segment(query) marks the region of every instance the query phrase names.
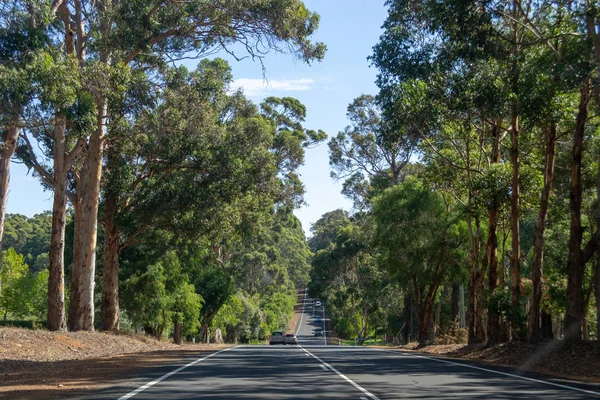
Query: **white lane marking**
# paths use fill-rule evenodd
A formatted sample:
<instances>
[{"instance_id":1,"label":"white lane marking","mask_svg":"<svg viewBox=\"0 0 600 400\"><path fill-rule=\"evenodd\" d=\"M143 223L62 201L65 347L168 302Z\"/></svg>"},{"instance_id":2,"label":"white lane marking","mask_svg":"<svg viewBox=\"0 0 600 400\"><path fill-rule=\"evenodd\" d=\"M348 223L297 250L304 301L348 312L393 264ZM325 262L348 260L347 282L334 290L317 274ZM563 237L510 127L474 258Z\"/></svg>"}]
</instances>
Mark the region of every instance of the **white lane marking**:
<instances>
[{"instance_id":1,"label":"white lane marking","mask_svg":"<svg viewBox=\"0 0 600 400\"><path fill-rule=\"evenodd\" d=\"M368 400L368 399L364 397L360 397L360 400Z\"/></svg>"},{"instance_id":2,"label":"white lane marking","mask_svg":"<svg viewBox=\"0 0 600 400\"><path fill-rule=\"evenodd\" d=\"M401 352L399 353L403 355L408 356L417 357L449 364L483 371L511 377L534 382L544 384L561 388L580 392L594 395L600 397L600 392L593 391L560 384L556 383L508 373L461 363L446 360L437 358ZM374 350L389 352L395 352L392 350L376 349Z\"/></svg>"},{"instance_id":3,"label":"white lane marking","mask_svg":"<svg viewBox=\"0 0 600 400\"><path fill-rule=\"evenodd\" d=\"M303 301L302 308L301 318L295 334L297 336L301 326L304 313L305 307L306 298L306 294L307 288L305 288L304 291Z\"/></svg>"},{"instance_id":4,"label":"white lane marking","mask_svg":"<svg viewBox=\"0 0 600 400\"><path fill-rule=\"evenodd\" d=\"M319 364L322 369L326 371L328 371L327 367L325 365L321 364Z\"/></svg>"},{"instance_id":5,"label":"white lane marking","mask_svg":"<svg viewBox=\"0 0 600 400\"><path fill-rule=\"evenodd\" d=\"M340 372L332 366L322 360L317 356L313 354L299 345L302 350L320 362L325 366L345 380L373 400L379 400L379 398L374 395L352 380Z\"/></svg>"},{"instance_id":6,"label":"white lane marking","mask_svg":"<svg viewBox=\"0 0 600 400\"><path fill-rule=\"evenodd\" d=\"M176 370L170 372L153 381L150 382L127 394L119 398L118 400L124 400L129 399L133 397L143 391L171 376L178 373L187 368L218 354L238 347L240 346L236 346L222 350L221 350L196 360L176 369Z\"/></svg>"}]
</instances>

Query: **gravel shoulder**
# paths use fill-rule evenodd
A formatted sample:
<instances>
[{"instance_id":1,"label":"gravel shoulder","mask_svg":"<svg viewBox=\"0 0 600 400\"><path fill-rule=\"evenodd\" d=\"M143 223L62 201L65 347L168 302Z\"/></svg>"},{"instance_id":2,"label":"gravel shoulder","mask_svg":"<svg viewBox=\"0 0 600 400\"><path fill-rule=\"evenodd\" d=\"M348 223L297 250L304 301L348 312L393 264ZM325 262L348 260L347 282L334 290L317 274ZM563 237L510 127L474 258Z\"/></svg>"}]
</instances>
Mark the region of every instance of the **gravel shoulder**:
<instances>
[{"instance_id":1,"label":"gravel shoulder","mask_svg":"<svg viewBox=\"0 0 600 400\"><path fill-rule=\"evenodd\" d=\"M229 346L192 344L176 345L170 342L155 340L144 336L128 335L114 335L98 332L53 332L15 328L0 328L0 398L20 399L61 398L71 394L100 389L113 384L118 380L124 380L134 378L142 372L158 365L177 364L183 359L196 356L201 351L214 351Z\"/></svg>"}]
</instances>

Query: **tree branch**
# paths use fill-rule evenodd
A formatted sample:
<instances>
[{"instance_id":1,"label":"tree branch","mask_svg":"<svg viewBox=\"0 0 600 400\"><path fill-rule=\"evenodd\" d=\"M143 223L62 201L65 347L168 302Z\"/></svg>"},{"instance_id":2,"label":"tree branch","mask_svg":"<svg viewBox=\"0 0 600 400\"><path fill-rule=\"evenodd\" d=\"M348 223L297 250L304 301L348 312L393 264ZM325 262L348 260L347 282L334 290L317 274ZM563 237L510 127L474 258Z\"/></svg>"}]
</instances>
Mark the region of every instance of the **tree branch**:
<instances>
[{"instance_id":1,"label":"tree branch","mask_svg":"<svg viewBox=\"0 0 600 400\"><path fill-rule=\"evenodd\" d=\"M77 142L72 150L66 154L65 161L64 159L65 165L65 169L69 169L71 168L74 161L77 157L83 150L85 146L86 142L85 139L81 138Z\"/></svg>"},{"instance_id":2,"label":"tree branch","mask_svg":"<svg viewBox=\"0 0 600 400\"><path fill-rule=\"evenodd\" d=\"M35 171L39 174L43 181L50 187L54 187L54 183L52 175L46 171L43 167L38 161L30 141L26 134L20 133L19 135L25 142L27 146L30 157L29 159L30 163L26 163L26 165L33 167Z\"/></svg>"}]
</instances>

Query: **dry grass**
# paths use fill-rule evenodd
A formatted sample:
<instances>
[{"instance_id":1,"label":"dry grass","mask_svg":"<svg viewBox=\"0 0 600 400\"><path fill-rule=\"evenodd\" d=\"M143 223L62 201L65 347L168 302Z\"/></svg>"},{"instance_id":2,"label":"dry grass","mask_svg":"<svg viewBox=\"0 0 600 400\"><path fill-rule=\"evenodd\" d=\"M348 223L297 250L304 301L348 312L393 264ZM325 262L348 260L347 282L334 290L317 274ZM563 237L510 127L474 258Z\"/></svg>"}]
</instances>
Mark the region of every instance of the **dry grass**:
<instances>
[{"instance_id":1,"label":"dry grass","mask_svg":"<svg viewBox=\"0 0 600 400\"><path fill-rule=\"evenodd\" d=\"M127 379L135 376L139 370L170 362L177 363L184 357L195 356L204 351L210 351L227 346L185 344L180 346L168 341L159 341L145 336L124 334L116 335L99 332L54 332L16 328L0 328L0 398L61 398L74 391L93 390L112 384L115 379Z\"/></svg>"}]
</instances>

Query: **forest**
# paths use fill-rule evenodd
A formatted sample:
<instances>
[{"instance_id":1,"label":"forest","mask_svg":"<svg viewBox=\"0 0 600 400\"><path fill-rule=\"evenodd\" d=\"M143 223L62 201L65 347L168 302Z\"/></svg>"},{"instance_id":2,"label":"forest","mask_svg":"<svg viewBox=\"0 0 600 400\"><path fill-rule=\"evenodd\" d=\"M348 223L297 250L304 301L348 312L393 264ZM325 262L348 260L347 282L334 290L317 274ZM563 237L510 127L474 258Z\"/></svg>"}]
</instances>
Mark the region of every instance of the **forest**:
<instances>
[{"instance_id":1,"label":"forest","mask_svg":"<svg viewBox=\"0 0 600 400\"><path fill-rule=\"evenodd\" d=\"M326 45L309 40L319 25L319 15L307 9L301 1L160 1L13 0L0 2L0 116L3 143L0 166L0 243L4 249L0 271L0 315L5 322L27 321L50 330L142 331L160 338L172 336L176 343L193 336L208 342L218 328L226 341L260 341L272 330L286 327L297 299L296 288L304 288L309 280L310 254L300 222L292 213L303 201L304 187L297 174L307 148L326 140L326 133L305 128L306 106L291 97L268 97L257 105L246 98L242 90L231 90L232 68L223 58L208 57L220 51L253 59L260 64L268 52L286 53L300 62L311 63L323 59ZM6 212L12 161L24 164L53 196L52 211L30 217ZM177 61L192 57L198 65L192 71Z\"/></svg>"},{"instance_id":2,"label":"forest","mask_svg":"<svg viewBox=\"0 0 600 400\"><path fill-rule=\"evenodd\" d=\"M321 17L298 0L168 1L5 0L0 5L0 128L2 132L0 179L0 320L31 320L51 330L143 331L160 338L212 340L217 327L227 342L263 341L272 329L286 329L300 288L325 301L334 329L340 338L384 337L388 342L455 342L480 343L600 340L600 13L598 3L587 0L449 0L387 0L388 14L368 61L377 71L378 92L359 95L346 108L349 125L334 135L305 127L307 107L293 97L268 97L256 105L239 90L231 90L232 67L215 53L262 62L267 53L284 53L308 65L325 58L326 44L312 41ZM313 224L307 240L294 210L303 205L304 186L299 174L307 150L328 140L331 177L341 183L354 208L329 211ZM53 195L52 211L29 218L6 211L12 161L24 164ZM193 71L177 63L190 57L198 61Z\"/></svg>"},{"instance_id":3,"label":"forest","mask_svg":"<svg viewBox=\"0 0 600 400\"><path fill-rule=\"evenodd\" d=\"M569 341L600 339L600 186L598 116L600 109L600 14L596 1L429 1L388 0L388 15L369 61L378 69L378 93L358 97L347 107L350 125L329 140L331 175L343 182L343 193L354 201L354 213L338 210L327 213L312 227L309 244L314 254L310 288L328 301L336 330L344 337L384 336L390 341L495 343L513 340L535 342L554 338Z\"/></svg>"}]
</instances>

